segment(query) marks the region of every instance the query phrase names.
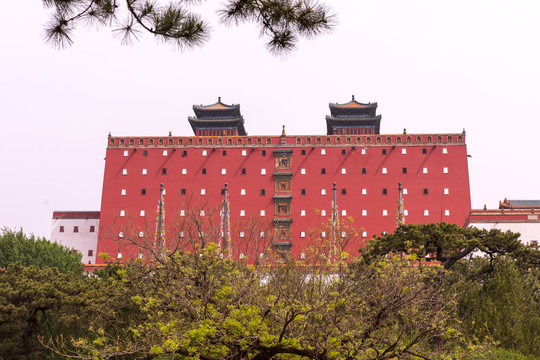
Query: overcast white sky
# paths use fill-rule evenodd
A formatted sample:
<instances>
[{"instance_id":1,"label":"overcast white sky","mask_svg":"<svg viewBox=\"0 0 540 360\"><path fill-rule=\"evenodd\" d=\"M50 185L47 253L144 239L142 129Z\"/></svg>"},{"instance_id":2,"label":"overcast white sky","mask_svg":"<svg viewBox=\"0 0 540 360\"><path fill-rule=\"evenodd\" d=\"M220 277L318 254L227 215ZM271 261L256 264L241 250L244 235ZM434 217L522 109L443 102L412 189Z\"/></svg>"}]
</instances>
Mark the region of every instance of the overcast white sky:
<instances>
[{"instance_id":1,"label":"overcast white sky","mask_svg":"<svg viewBox=\"0 0 540 360\"><path fill-rule=\"evenodd\" d=\"M294 54L286 59L276 58L267 53L256 29L248 25L228 29L216 22L214 12L221 1L209 0L199 11L212 22L213 36L205 47L182 53L147 36L131 47L122 47L108 29L96 30L81 28L75 35L75 45L67 50L54 50L42 42L43 25L49 17L40 0L3 1L0 16L0 226L6 226L49 237L53 210L99 210L100 205L107 134L124 135L192 135L187 119L192 113L192 105L214 103L219 95L225 103L240 103L248 134L279 134L284 123L288 134L324 134L328 102L348 102L353 93L360 102L378 102L382 133L419 132L467 132L472 207L498 207L498 201L506 197L513 199L540 199L538 149L540 134L540 1L448 0L326 0L338 14L339 25L332 34L313 40L302 41Z\"/></svg>"}]
</instances>

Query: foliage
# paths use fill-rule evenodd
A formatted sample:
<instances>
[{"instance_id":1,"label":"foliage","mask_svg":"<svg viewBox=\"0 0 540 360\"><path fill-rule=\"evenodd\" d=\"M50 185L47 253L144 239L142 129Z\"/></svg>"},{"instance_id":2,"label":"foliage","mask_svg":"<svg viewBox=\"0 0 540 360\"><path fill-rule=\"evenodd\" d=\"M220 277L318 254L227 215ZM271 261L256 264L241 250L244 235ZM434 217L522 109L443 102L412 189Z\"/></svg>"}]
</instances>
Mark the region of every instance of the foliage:
<instances>
[{"instance_id":1,"label":"foliage","mask_svg":"<svg viewBox=\"0 0 540 360\"><path fill-rule=\"evenodd\" d=\"M297 357L317 359L341 359L346 358L375 359L396 357L404 358L441 351L440 343L451 340L459 331L446 327L454 305L454 299L438 297L440 268L424 268L410 267L397 258L385 259L373 264L356 263L340 272L328 272L312 267L302 267L293 262L281 263L268 262L266 266L256 269L239 262L221 259L215 245L210 245L196 254L179 252L164 262L151 265L133 262L118 270L107 295L89 305L97 313L89 329L91 334L74 340L75 351L59 346L57 350L67 355L82 358L151 359L166 355L170 358L229 359L263 359Z\"/></svg>"},{"instance_id":2,"label":"foliage","mask_svg":"<svg viewBox=\"0 0 540 360\"><path fill-rule=\"evenodd\" d=\"M494 263L494 271L479 278L477 275L483 267L487 266L488 260L484 258L475 258L458 266L455 270L466 279L461 284L465 291L459 302L458 315L467 331L481 341L492 339L503 348L518 350L524 354L540 356L540 301L536 296L540 289L540 274L539 269L530 269L526 271L520 271L513 261L505 257L499 257Z\"/></svg>"},{"instance_id":3,"label":"foliage","mask_svg":"<svg viewBox=\"0 0 540 360\"><path fill-rule=\"evenodd\" d=\"M473 254L486 255L492 260L499 255L508 255L521 261L522 265L527 266L540 264L539 252L522 244L519 240L519 233L505 232L496 229L488 230L473 228L463 228L457 225L443 222L439 223L417 224L403 225L392 234L386 234L371 240L363 251L364 258L368 260L374 256L382 256L392 252L407 252L412 251L417 254L420 259L434 259L440 262L447 269L453 266L456 262Z\"/></svg>"},{"instance_id":4,"label":"foliage","mask_svg":"<svg viewBox=\"0 0 540 360\"><path fill-rule=\"evenodd\" d=\"M163 4L156 0L43 0L44 5L54 11L46 28L45 40L61 48L73 44L72 33L82 22L104 27L115 27L113 31L121 37L123 44L130 43L133 38L137 39L142 31L149 32L161 40L182 48L199 46L205 43L209 35L209 26L200 16L190 12L192 4L204 1L188 0ZM266 45L271 53L281 53L293 50L300 37L310 38L331 30L334 25L334 17L326 6L311 0L227 0L218 11L222 22L229 24L238 24L252 21L258 25L261 36L268 39Z\"/></svg>"},{"instance_id":5,"label":"foliage","mask_svg":"<svg viewBox=\"0 0 540 360\"><path fill-rule=\"evenodd\" d=\"M52 337L63 335L82 336L89 314L86 310L86 302L89 298L90 290L105 283L83 277L82 274L60 274L57 268L45 268L41 269L33 265L25 267L17 263L10 264L0 272L0 359L43 359L52 356L52 352L40 343L39 338L43 338L46 345ZM93 295L101 293L96 290Z\"/></svg>"},{"instance_id":6,"label":"foliage","mask_svg":"<svg viewBox=\"0 0 540 360\"><path fill-rule=\"evenodd\" d=\"M3 229L0 238L0 268L4 268L13 263L19 262L24 266L34 265L41 268L48 267L56 267L61 273L82 272L83 266L81 262L82 255L71 250L61 245L33 235L26 236L21 229L17 232L7 229Z\"/></svg>"}]
</instances>

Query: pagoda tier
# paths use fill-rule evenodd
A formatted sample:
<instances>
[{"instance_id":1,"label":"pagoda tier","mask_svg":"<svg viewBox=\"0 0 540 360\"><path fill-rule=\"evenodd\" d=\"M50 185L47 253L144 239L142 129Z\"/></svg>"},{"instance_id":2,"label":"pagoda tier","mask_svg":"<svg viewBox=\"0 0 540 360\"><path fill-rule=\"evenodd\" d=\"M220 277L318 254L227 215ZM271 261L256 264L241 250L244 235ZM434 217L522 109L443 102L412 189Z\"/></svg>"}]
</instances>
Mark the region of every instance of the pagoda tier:
<instances>
[{"instance_id":1,"label":"pagoda tier","mask_svg":"<svg viewBox=\"0 0 540 360\"><path fill-rule=\"evenodd\" d=\"M340 104L329 104L331 115L326 117L328 135L346 135L353 134L357 135L368 134L379 134L381 117L380 115L376 115L377 103L367 103L369 104L360 103L355 100L353 94L351 102Z\"/></svg>"},{"instance_id":2,"label":"pagoda tier","mask_svg":"<svg viewBox=\"0 0 540 360\"><path fill-rule=\"evenodd\" d=\"M218 98L218 102L208 105L192 106L196 117L188 117L188 120L196 136L243 136L247 135L244 126L244 120L240 112L240 105L227 105L221 102L221 98Z\"/></svg>"}]
</instances>

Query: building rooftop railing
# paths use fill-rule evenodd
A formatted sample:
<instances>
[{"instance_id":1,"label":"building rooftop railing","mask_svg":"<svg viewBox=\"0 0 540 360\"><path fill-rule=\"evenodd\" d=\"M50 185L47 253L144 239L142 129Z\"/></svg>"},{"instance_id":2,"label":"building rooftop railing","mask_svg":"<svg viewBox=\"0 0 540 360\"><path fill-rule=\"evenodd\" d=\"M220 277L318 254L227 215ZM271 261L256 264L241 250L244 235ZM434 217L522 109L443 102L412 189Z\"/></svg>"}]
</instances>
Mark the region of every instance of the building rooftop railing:
<instances>
[{"instance_id":1,"label":"building rooftop railing","mask_svg":"<svg viewBox=\"0 0 540 360\"><path fill-rule=\"evenodd\" d=\"M205 147L225 146L232 147L258 146L263 147L288 146L292 147L321 146L404 146L449 145L465 145L466 135L463 131L462 133L420 134L382 134L360 135L325 135L269 136L164 136L146 136L120 137L108 135L108 148L123 147L194 147L198 146Z\"/></svg>"}]
</instances>

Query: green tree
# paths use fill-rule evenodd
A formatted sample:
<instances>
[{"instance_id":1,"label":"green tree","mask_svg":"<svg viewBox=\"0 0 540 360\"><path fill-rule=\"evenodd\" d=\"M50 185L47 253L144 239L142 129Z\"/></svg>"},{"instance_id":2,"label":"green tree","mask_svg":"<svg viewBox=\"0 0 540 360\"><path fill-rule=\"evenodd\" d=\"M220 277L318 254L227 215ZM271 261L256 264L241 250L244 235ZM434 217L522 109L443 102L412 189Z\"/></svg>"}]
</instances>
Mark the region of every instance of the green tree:
<instances>
[{"instance_id":1,"label":"green tree","mask_svg":"<svg viewBox=\"0 0 540 360\"><path fill-rule=\"evenodd\" d=\"M389 253L396 252L406 253L412 251L423 259L427 258L439 261L446 269L450 268L460 260L469 256L476 252L481 255L487 256L491 261L499 255L508 255L521 261L524 266L537 266L540 262L539 252L522 244L519 240L520 233L504 232L496 229L488 230L473 228L464 228L454 224L442 222L440 223L416 224L403 225L394 232L372 239L362 251L363 257L368 260L374 256L383 256Z\"/></svg>"},{"instance_id":2,"label":"green tree","mask_svg":"<svg viewBox=\"0 0 540 360\"><path fill-rule=\"evenodd\" d=\"M97 287L107 285L106 281L98 281L76 273L62 274L54 267L40 268L34 265L24 266L19 262L8 266L0 271L0 359L42 359L55 356L46 346L52 346L53 338L60 338L64 336L82 336L91 317L86 302L91 298L99 298L105 295L104 287L98 290Z\"/></svg>"},{"instance_id":3,"label":"green tree","mask_svg":"<svg viewBox=\"0 0 540 360\"><path fill-rule=\"evenodd\" d=\"M88 23L102 27L114 27L113 31L122 38L122 43L130 43L133 38L137 39L142 31L151 33L161 40L182 48L200 46L207 40L210 30L208 24L198 15L191 12L191 5L202 1L185 0L163 4L158 1L148 0L43 0L44 5L52 10L53 14L46 28L45 40L57 46L62 47L72 44L72 32L83 23ZM222 22L236 25L247 22L253 22L258 25L261 36L267 38L266 46L272 54L286 52L294 49L299 38L310 38L331 30L334 25L334 17L327 6L311 0L227 0L218 11Z\"/></svg>"},{"instance_id":4,"label":"green tree","mask_svg":"<svg viewBox=\"0 0 540 360\"><path fill-rule=\"evenodd\" d=\"M436 296L439 289L436 277L440 270L434 266L420 270L396 258L385 259L369 264L358 262L351 266L342 263L341 271L319 266L306 266L291 262L275 261L268 255L266 265L254 268L243 263L222 259L215 245L208 245L196 254L179 252L165 261L148 264L133 262L117 270L107 296L94 299L89 306L96 314L89 329L90 335L74 339L75 349L57 348L63 354L79 358L154 359L164 358L187 359L243 359L264 360L284 358L337 359L370 359L423 357L443 351L436 339L451 339L456 330L447 327L454 305L453 299Z\"/></svg>"},{"instance_id":5,"label":"green tree","mask_svg":"<svg viewBox=\"0 0 540 360\"><path fill-rule=\"evenodd\" d=\"M524 354L536 356L540 356L540 299L537 298L537 294L540 290L540 278L538 269L531 269L524 271L518 268L513 260L506 257L498 257L493 263L493 271L478 278L478 273L482 273L482 269L488 266L488 258L475 258L458 265L454 269L456 273L464 279L460 284L463 289L463 296L459 299L458 315L469 334L474 336L482 341L492 339L506 349L517 350Z\"/></svg>"},{"instance_id":6,"label":"green tree","mask_svg":"<svg viewBox=\"0 0 540 360\"><path fill-rule=\"evenodd\" d=\"M41 268L48 267L56 267L61 273L82 272L83 268L81 261L82 255L61 245L33 235L28 236L24 234L22 230L16 231L8 229L3 229L0 236L0 268L4 268L11 264L19 262L24 266L34 265Z\"/></svg>"}]
</instances>

